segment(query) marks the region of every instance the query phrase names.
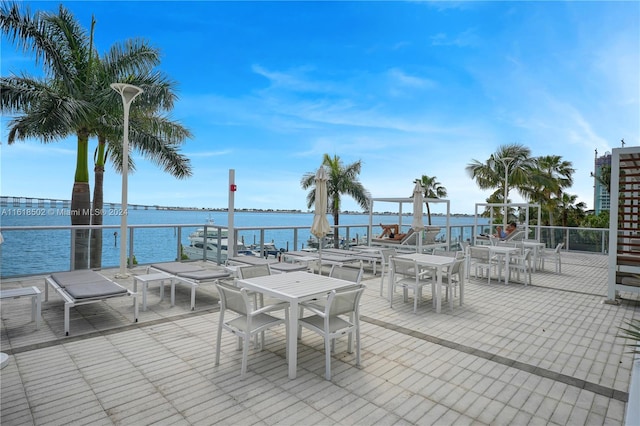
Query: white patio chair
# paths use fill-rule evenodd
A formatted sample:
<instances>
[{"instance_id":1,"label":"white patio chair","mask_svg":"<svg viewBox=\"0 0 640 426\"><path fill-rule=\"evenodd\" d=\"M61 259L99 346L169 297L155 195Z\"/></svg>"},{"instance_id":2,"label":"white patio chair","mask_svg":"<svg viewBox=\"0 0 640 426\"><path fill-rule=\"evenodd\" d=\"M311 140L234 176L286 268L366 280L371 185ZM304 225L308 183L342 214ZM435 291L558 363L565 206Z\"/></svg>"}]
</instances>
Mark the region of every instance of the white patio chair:
<instances>
[{"instance_id":1,"label":"white patio chair","mask_svg":"<svg viewBox=\"0 0 640 426\"><path fill-rule=\"evenodd\" d=\"M270 266L266 263L261 265L249 265L238 267L237 270L238 279L245 279L258 277L272 275ZM281 305L283 309L288 306L287 302L274 298L268 297L265 299L263 294L249 291L248 294L253 296L256 303L256 307L261 307L267 305Z\"/></svg>"},{"instance_id":2,"label":"white patio chair","mask_svg":"<svg viewBox=\"0 0 640 426\"><path fill-rule=\"evenodd\" d=\"M258 277L272 275L270 265L268 264L260 264L256 265L245 265L237 268L237 273L238 279L245 279ZM265 298L262 293L247 291L247 294L253 298L255 307L260 308L268 305L273 307L272 311L280 309L288 309L290 303L275 298L269 297ZM255 346L258 347L258 336L256 336ZM264 331L260 337L264 340Z\"/></svg>"},{"instance_id":3,"label":"white patio chair","mask_svg":"<svg viewBox=\"0 0 640 426\"><path fill-rule=\"evenodd\" d=\"M561 274L561 250L564 245L564 241L560 243L558 243L554 250L544 249L539 253L540 265L540 269L544 271L545 259L555 263L555 271L557 274Z\"/></svg>"},{"instance_id":4,"label":"white patio chair","mask_svg":"<svg viewBox=\"0 0 640 426\"><path fill-rule=\"evenodd\" d=\"M462 259L456 259L454 263L447 269L447 273L442 278L442 286L446 288L445 296L449 303L451 310L453 310L453 301L458 286L460 289L460 304L462 307L464 292L464 266L465 259L461 258Z\"/></svg>"},{"instance_id":5,"label":"white patio chair","mask_svg":"<svg viewBox=\"0 0 640 426\"><path fill-rule=\"evenodd\" d=\"M258 348L261 350L264 343L264 331L271 328L284 324L287 330L289 310L285 308L285 319L278 318L268 314L268 312L282 309L282 307L269 305L258 309L254 308L245 289L222 283L216 283L220 298L220 315L217 336L215 365L218 366L220 362L221 342L222 329L227 330L238 337L238 349L242 348L242 354L241 379L244 379L246 372L249 347L249 342L253 336L262 335ZM237 314L233 319L226 319L227 310ZM287 333L284 334L288 345Z\"/></svg>"},{"instance_id":6,"label":"white patio chair","mask_svg":"<svg viewBox=\"0 0 640 426\"><path fill-rule=\"evenodd\" d=\"M357 268L335 264L331 269L329 275L331 277L353 282L355 284L359 285L363 276L363 267Z\"/></svg>"},{"instance_id":7,"label":"white patio chair","mask_svg":"<svg viewBox=\"0 0 640 426\"><path fill-rule=\"evenodd\" d=\"M333 265L328 275L331 277L353 282L353 286L344 287L335 291L337 292L348 291L362 287L360 283L363 276L363 268L362 266L358 269L350 267L346 267L341 265ZM306 308L315 311L324 311L325 307L326 307L327 297L323 297L321 298L313 299L299 304L298 318L302 319L304 315L304 309ZM298 332L298 338L301 338L302 326L299 321ZM332 351L336 342L332 341ZM349 342L351 342L351 336L349 336Z\"/></svg>"},{"instance_id":8,"label":"white patio chair","mask_svg":"<svg viewBox=\"0 0 640 426\"><path fill-rule=\"evenodd\" d=\"M420 268L414 260L400 258L398 257L390 257L391 273L391 277L394 277L390 280L391 290L390 307L393 307L393 295L397 287L403 288L403 301L407 302L409 289L413 290L414 294L414 313L417 313L417 309L418 301L422 299L422 288L427 285L431 285L432 293L435 296L435 281L433 271L429 269Z\"/></svg>"},{"instance_id":9,"label":"white patio chair","mask_svg":"<svg viewBox=\"0 0 640 426\"><path fill-rule=\"evenodd\" d=\"M479 277L484 278L484 271L487 271L488 283L490 283L491 275L491 269L495 269L496 265L495 260L491 256L489 246L470 246L469 251L467 275L467 277L470 277L470 270L474 267L474 277L478 278L478 271L482 272Z\"/></svg>"},{"instance_id":10,"label":"white patio chair","mask_svg":"<svg viewBox=\"0 0 640 426\"><path fill-rule=\"evenodd\" d=\"M389 262L389 257L397 255L397 250L394 248L390 248L386 249L381 249L382 260L381 263L381 273L380 292L380 296L383 296L383 291L385 275L389 275L389 271L390 267Z\"/></svg>"},{"instance_id":11,"label":"white patio chair","mask_svg":"<svg viewBox=\"0 0 640 426\"><path fill-rule=\"evenodd\" d=\"M324 338L325 354L325 379L331 380L331 354L335 339L347 335L349 336L348 349L349 354L353 352L353 334L355 334L356 354L356 365L360 366L360 338L359 315L359 301L365 289L365 285L360 287L342 291L332 291L328 296L324 305L324 309L315 309L313 306L305 305L305 309L310 310L315 315L299 319L301 326L319 334Z\"/></svg>"},{"instance_id":12,"label":"white patio chair","mask_svg":"<svg viewBox=\"0 0 640 426\"><path fill-rule=\"evenodd\" d=\"M510 271L515 271L517 274L517 280L520 281L520 273L522 272L525 276L524 284L527 285L527 275L528 277L528 284L531 284L532 265L531 262L531 249L525 249L523 255L510 256L510 262L509 267Z\"/></svg>"}]
</instances>

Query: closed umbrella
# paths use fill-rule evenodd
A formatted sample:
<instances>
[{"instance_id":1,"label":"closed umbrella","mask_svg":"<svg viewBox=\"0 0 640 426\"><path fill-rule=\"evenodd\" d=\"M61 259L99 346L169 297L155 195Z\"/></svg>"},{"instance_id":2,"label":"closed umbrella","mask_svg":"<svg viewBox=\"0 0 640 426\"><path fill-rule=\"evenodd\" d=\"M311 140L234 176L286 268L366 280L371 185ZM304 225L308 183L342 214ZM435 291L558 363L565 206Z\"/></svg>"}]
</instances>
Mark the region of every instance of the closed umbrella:
<instances>
[{"instance_id":1,"label":"closed umbrella","mask_svg":"<svg viewBox=\"0 0 640 426\"><path fill-rule=\"evenodd\" d=\"M423 187L418 179L414 188L413 197L413 215L412 228L414 232L418 232L418 252L422 252L422 231L425 227L423 221Z\"/></svg>"},{"instance_id":2,"label":"closed umbrella","mask_svg":"<svg viewBox=\"0 0 640 426\"><path fill-rule=\"evenodd\" d=\"M327 175L325 169L321 166L318 170L315 177L315 208L313 222L311 228L311 233L319 239L319 265L318 269L320 274L322 265L321 260L322 245L323 239L331 230L330 226L326 217L327 205Z\"/></svg>"}]
</instances>

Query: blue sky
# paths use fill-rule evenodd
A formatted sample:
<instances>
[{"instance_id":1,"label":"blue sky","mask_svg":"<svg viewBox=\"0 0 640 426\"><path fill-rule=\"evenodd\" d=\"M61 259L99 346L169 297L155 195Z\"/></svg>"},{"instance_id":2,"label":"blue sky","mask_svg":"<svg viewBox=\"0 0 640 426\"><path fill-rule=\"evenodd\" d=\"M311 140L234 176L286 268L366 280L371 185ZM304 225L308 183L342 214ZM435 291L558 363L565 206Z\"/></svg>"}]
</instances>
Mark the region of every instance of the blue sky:
<instances>
[{"instance_id":1,"label":"blue sky","mask_svg":"<svg viewBox=\"0 0 640 426\"><path fill-rule=\"evenodd\" d=\"M195 135L181 150L191 159L194 175L188 180L176 180L134 152L137 170L129 179L129 203L209 207L226 207L229 169L236 170L235 208L306 209L306 192L300 188L301 176L318 168L324 153L340 156L345 163L363 160L361 181L374 197L410 197L414 179L423 175L435 176L447 190L453 213L474 213L474 203L483 203L490 192L479 190L464 169L473 159L484 161L503 144L520 143L530 148L534 156L555 154L573 163L575 184L569 191L592 208L594 150L601 154L619 146L623 137L628 147L640 144L640 2L208 2L82 2L63 3L87 29L94 14L96 18L96 45L102 54L115 42L144 37L163 52L161 70L178 83L179 99L171 117L183 123ZM70 199L75 166L75 138L47 145L34 141L6 146L6 117L2 118L1 195ZM17 51L3 37L1 53L1 74L35 72L32 58ZM120 201L121 177L109 166L105 176L105 201ZM57 9L59 2L24 2L33 10ZM356 203L345 196L342 209L358 210ZM514 191L509 198L522 201Z\"/></svg>"}]
</instances>

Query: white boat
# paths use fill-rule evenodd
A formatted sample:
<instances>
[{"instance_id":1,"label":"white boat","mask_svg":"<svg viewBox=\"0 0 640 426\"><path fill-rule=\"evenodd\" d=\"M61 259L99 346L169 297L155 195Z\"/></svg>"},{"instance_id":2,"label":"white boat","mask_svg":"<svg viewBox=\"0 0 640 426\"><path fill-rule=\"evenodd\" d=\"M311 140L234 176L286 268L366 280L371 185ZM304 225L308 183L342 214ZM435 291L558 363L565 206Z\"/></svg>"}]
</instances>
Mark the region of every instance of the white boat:
<instances>
[{"instance_id":1,"label":"white boat","mask_svg":"<svg viewBox=\"0 0 640 426\"><path fill-rule=\"evenodd\" d=\"M254 244L249 247L254 252L255 256L268 258L270 257L277 258L281 253L285 251L284 249L277 249L274 242L265 242L261 248L260 244Z\"/></svg>"},{"instance_id":2,"label":"white boat","mask_svg":"<svg viewBox=\"0 0 640 426\"><path fill-rule=\"evenodd\" d=\"M205 255L204 250L206 245L206 259L214 260L218 260L218 253L220 250L220 257L222 261L227 260L228 242L228 234L226 229L222 229L214 226L213 220L209 219L205 227L199 228L189 235L190 245L182 247L182 254L190 259L203 259ZM256 254L247 248L243 243L239 242L237 245L237 254L252 256Z\"/></svg>"}]
</instances>

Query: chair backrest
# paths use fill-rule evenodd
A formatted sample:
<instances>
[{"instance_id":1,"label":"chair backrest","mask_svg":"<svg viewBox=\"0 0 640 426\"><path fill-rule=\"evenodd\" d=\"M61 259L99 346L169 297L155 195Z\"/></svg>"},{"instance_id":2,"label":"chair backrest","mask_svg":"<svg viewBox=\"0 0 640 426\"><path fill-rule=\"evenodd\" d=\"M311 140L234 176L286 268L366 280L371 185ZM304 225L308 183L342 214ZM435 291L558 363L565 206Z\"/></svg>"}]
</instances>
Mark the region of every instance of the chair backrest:
<instances>
[{"instance_id":1,"label":"chair backrest","mask_svg":"<svg viewBox=\"0 0 640 426\"><path fill-rule=\"evenodd\" d=\"M564 246L564 242L560 242L560 244L559 242L554 250L554 252L559 254L563 246Z\"/></svg>"},{"instance_id":2,"label":"chair backrest","mask_svg":"<svg viewBox=\"0 0 640 426\"><path fill-rule=\"evenodd\" d=\"M348 314L346 313L356 312L358 309L360 299L365 289L365 285L360 287L344 291L338 291L334 290L329 294L327 302L325 306L325 314L330 317L334 316Z\"/></svg>"},{"instance_id":3,"label":"chair backrest","mask_svg":"<svg viewBox=\"0 0 640 426\"><path fill-rule=\"evenodd\" d=\"M391 269L393 270L394 274L409 276L415 276L417 270L415 261L409 259L405 259L396 257L391 257L390 260Z\"/></svg>"},{"instance_id":4,"label":"chair backrest","mask_svg":"<svg viewBox=\"0 0 640 426\"><path fill-rule=\"evenodd\" d=\"M352 282L359 285L363 275L363 268L361 267L358 269L349 267L345 267L341 265L333 265L329 274L330 277L336 278Z\"/></svg>"},{"instance_id":5,"label":"chair backrest","mask_svg":"<svg viewBox=\"0 0 640 426\"><path fill-rule=\"evenodd\" d=\"M426 244L433 244L436 242L436 238L439 233L440 233L440 229L428 229L425 231L425 235L423 243Z\"/></svg>"},{"instance_id":6,"label":"chair backrest","mask_svg":"<svg viewBox=\"0 0 640 426\"><path fill-rule=\"evenodd\" d=\"M271 275L271 271L268 264L263 264L261 265L254 265L242 266L237 268L238 278L240 279L244 279L257 277Z\"/></svg>"},{"instance_id":7,"label":"chair backrest","mask_svg":"<svg viewBox=\"0 0 640 426\"><path fill-rule=\"evenodd\" d=\"M465 251L460 250L455 252L455 259L464 259L465 255Z\"/></svg>"},{"instance_id":8,"label":"chair backrest","mask_svg":"<svg viewBox=\"0 0 640 426\"><path fill-rule=\"evenodd\" d=\"M394 248L390 248L386 249L380 249L384 265L389 263L389 258L397 254L397 250Z\"/></svg>"},{"instance_id":9,"label":"chair backrest","mask_svg":"<svg viewBox=\"0 0 640 426\"><path fill-rule=\"evenodd\" d=\"M449 275L451 275L460 274L460 270L461 266L464 262L464 259L456 259L455 261L450 268Z\"/></svg>"},{"instance_id":10,"label":"chair backrest","mask_svg":"<svg viewBox=\"0 0 640 426\"><path fill-rule=\"evenodd\" d=\"M490 258L490 252L488 247L469 246L469 253L471 258L474 259L480 260L484 260L488 261Z\"/></svg>"},{"instance_id":11,"label":"chair backrest","mask_svg":"<svg viewBox=\"0 0 640 426\"><path fill-rule=\"evenodd\" d=\"M505 237L504 241L520 241L524 239L525 235L525 231L523 230L516 230L514 231Z\"/></svg>"},{"instance_id":12,"label":"chair backrest","mask_svg":"<svg viewBox=\"0 0 640 426\"><path fill-rule=\"evenodd\" d=\"M405 245L415 245L417 242L417 233L412 229L414 228L410 228L406 235L401 240L400 244Z\"/></svg>"},{"instance_id":13,"label":"chair backrest","mask_svg":"<svg viewBox=\"0 0 640 426\"><path fill-rule=\"evenodd\" d=\"M246 289L233 286L228 284L217 282L216 285L220 296L221 308L222 312L227 309L242 315L248 315L251 311L251 307L249 299L247 295Z\"/></svg>"}]
</instances>

